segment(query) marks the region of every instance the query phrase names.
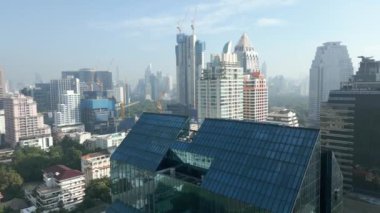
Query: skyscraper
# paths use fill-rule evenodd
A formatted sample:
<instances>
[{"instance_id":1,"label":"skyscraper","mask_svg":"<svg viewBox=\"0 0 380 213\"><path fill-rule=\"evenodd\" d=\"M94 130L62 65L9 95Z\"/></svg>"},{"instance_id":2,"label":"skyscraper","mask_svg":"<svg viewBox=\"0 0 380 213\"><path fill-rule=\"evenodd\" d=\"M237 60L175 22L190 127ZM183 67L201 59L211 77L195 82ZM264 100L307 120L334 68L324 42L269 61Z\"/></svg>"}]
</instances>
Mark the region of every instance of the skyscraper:
<instances>
[{"instance_id":1,"label":"skyscraper","mask_svg":"<svg viewBox=\"0 0 380 213\"><path fill-rule=\"evenodd\" d=\"M244 73L247 74L254 72L260 72L258 54L251 45L251 43L247 34L248 33L244 33L241 37L238 43L235 47L235 52L238 56L239 61L244 70Z\"/></svg>"},{"instance_id":2,"label":"skyscraper","mask_svg":"<svg viewBox=\"0 0 380 213\"><path fill-rule=\"evenodd\" d=\"M243 120L243 68L239 66L239 61L237 60L237 56L232 49L232 43L229 42L224 46L222 55L211 55L211 62L207 64L207 68L203 70L199 80L198 81L198 119L213 118L221 118Z\"/></svg>"},{"instance_id":3,"label":"skyscraper","mask_svg":"<svg viewBox=\"0 0 380 213\"><path fill-rule=\"evenodd\" d=\"M360 64L359 70L356 74L350 81L342 83L341 88L337 90L330 91L328 101L321 104L321 114L320 122L322 147L334 152L344 176L344 188L348 191L352 191L375 196L380 197L380 172L379 174L380 162L379 154L380 146L380 121L380 78L380 61L376 61L370 58L362 57Z\"/></svg>"},{"instance_id":4,"label":"skyscraper","mask_svg":"<svg viewBox=\"0 0 380 213\"><path fill-rule=\"evenodd\" d=\"M268 90L265 77L263 76L261 72L252 72L252 73L244 75L243 110L244 120L259 121L266 121L268 114Z\"/></svg>"},{"instance_id":5,"label":"skyscraper","mask_svg":"<svg viewBox=\"0 0 380 213\"><path fill-rule=\"evenodd\" d=\"M311 66L310 70L309 93L309 125L315 127L319 127L320 103L328 100L329 92L340 88L340 82L346 82L352 76L353 70L352 63L345 45L341 45L340 42L326 42L321 46L317 48L316 54Z\"/></svg>"},{"instance_id":6,"label":"skyscraper","mask_svg":"<svg viewBox=\"0 0 380 213\"><path fill-rule=\"evenodd\" d=\"M46 148L52 145L51 130L49 126L44 124L43 115L37 112L37 105L33 98L19 94L11 96L4 98L5 123L6 129L5 141L9 144L14 147L19 143L23 141L28 141L36 139L41 144L37 145L42 148Z\"/></svg>"},{"instance_id":7,"label":"skyscraper","mask_svg":"<svg viewBox=\"0 0 380 213\"><path fill-rule=\"evenodd\" d=\"M186 35L183 33L178 33L177 36L177 44L175 48L176 56L176 65L177 87L177 98L179 103L189 108L194 109L196 106L197 93L196 88L196 83L204 66L203 57L205 48L205 44L197 40L195 34L190 35Z\"/></svg>"},{"instance_id":8,"label":"skyscraper","mask_svg":"<svg viewBox=\"0 0 380 213\"><path fill-rule=\"evenodd\" d=\"M0 109L4 109L3 102L4 97L5 93L5 82L3 70L0 67Z\"/></svg>"},{"instance_id":9,"label":"skyscraper","mask_svg":"<svg viewBox=\"0 0 380 213\"><path fill-rule=\"evenodd\" d=\"M112 90L113 83L112 78L112 73L109 71L98 71L94 69L84 68L77 71L62 71L62 79L71 78L69 77L77 78L81 81L79 82L83 82L87 85L87 90L92 91L100 90L98 91Z\"/></svg>"},{"instance_id":10,"label":"skyscraper","mask_svg":"<svg viewBox=\"0 0 380 213\"><path fill-rule=\"evenodd\" d=\"M146 68L145 73L144 83L145 87L145 100L152 100L152 89L151 80L152 70L152 66L150 63L149 66Z\"/></svg>"},{"instance_id":11,"label":"skyscraper","mask_svg":"<svg viewBox=\"0 0 380 213\"><path fill-rule=\"evenodd\" d=\"M61 93L60 102L57 107L57 111L54 114L54 124L59 127L60 126L64 126L80 124L80 95L72 90L66 90L62 95Z\"/></svg>"},{"instance_id":12,"label":"skyscraper","mask_svg":"<svg viewBox=\"0 0 380 213\"><path fill-rule=\"evenodd\" d=\"M237 54L240 65L244 69L243 94L243 114L244 120L262 121L266 120L268 113L268 91L265 76L260 72L258 54L251 45L251 43L246 32L241 37L238 43L235 47L235 53Z\"/></svg>"},{"instance_id":13,"label":"skyscraper","mask_svg":"<svg viewBox=\"0 0 380 213\"><path fill-rule=\"evenodd\" d=\"M80 94L80 86L79 79L78 79L71 76L66 78L58 80L51 80L50 85L51 108L52 111L57 110L57 107L60 102L61 104L61 98L65 91L70 90L74 91L75 93Z\"/></svg>"}]
</instances>

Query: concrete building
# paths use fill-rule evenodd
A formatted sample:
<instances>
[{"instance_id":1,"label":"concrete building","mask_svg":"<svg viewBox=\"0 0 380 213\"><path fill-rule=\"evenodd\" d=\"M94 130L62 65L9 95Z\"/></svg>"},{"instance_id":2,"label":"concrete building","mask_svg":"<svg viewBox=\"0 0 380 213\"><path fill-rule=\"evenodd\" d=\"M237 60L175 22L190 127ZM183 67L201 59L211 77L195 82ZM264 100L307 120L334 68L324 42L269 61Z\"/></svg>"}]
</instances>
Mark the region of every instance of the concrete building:
<instances>
[{"instance_id":1,"label":"concrete building","mask_svg":"<svg viewBox=\"0 0 380 213\"><path fill-rule=\"evenodd\" d=\"M19 143L20 147L37 147L43 150L48 151L51 146L53 146L53 137L51 136L46 136L40 137L42 136L35 136L37 137L32 137L28 138L20 139Z\"/></svg>"},{"instance_id":2,"label":"concrete building","mask_svg":"<svg viewBox=\"0 0 380 213\"><path fill-rule=\"evenodd\" d=\"M322 46L318 47L316 52L315 57L311 65L309 79L309 126L319 128L320 108L321 102L325 102L328 100L329 92L340 88L340 82L347 82L349 78L353 75L353 68L352 63L345 45L341 45L340 42L326 42Z\"/></svg>"},{"instance_id":3,"label":"concrete building","mask_svg":"<svg viewBox=\"0 0 380 213\"><path fill-rule=\"evenodd\" d=\"M113 86L112 75L112 73L108 71L99 71L94 69L84 68L77 71L62 71L62 79L70 78L71 77L77 78L81 81L79 82L84 82L86 85L86 90L89 91L99 91L112 90Z\"/></svg>"},{"instance_id":4,"label":"concrete building","mask_svg":"<svg viewBox=\"0 0 380 213\"><path fill-rule=\"evenodd\" d=\"M83 200L85 193L85 180L84 175L80 171L71 169L63 165L55 165L43 170L43 181L45 182L32 189L26 189L25 194L26 198L36 207L42 209L47 212L58 211L61 207L69 211L74 210Z\"/></svg>"},{"instance_id":5,"label":"concrete building","mask_svg":"<svg viewBox=\"0 0 380 213\"><path fill-rule=\"evenodd\" d=\"M8 97L4 99L5 123L5 128L6 132L5 139L6 143L7 143L14 147L22 140L28 140L34 138L44 138L50 140L51 136L51 130L49 126L44 124L43 115L37 113L37 103L32 99L34 98L18 94L17 94Z\"/></svg>"},{"instance_id":6,"label":"concrete building","mask_svg":"<svg viewBox=\"0 0 380 213\"><path fill-rule=\"evenodd\" d=\"M191 35L186 35L183 33L177 33L177 44L175 48L176 56L177 96L178 102L183 105L190 109L195 109L197 98L196 82L199 77L204 66L204 57L205 43L198 41L194 33Z\"/></svg>"},{"instance_id":7,"label":"concrete building","mask_svg":"<svg viewBox=\"0 0 380 213\"><path fill-rule=\"evenodd\" d=\"M58 80L51 80L50 85L50 92L51 110L53 111L57 110L58 104L62 102L61 100L62 94L66 93L65 92L65 91L70 90L74 91L74 93L79 94L81 93L79 79L71 77L66 78Z\"/></svg>"},{"instance_id":8,"label":"concrete building","mask_svg":"<svg viewBox=\"0 0 380 213\"><path fill-rule=\"evenodd\" d=\"M117 103L122 103L126 104L127 103L126 100L126 85L120 84L118 84L113 87L113 96L115 99Z\"/></svg>"},{"instance_id":9,"label":"concrete building","mask_svg":"<svg viewBox=\"0 0 380 213\"><path fill-rule=\"evenodd\" d=\"M254 72L249 74L244 75L243 100L243 112L244 120L257 121L266 121L268 114L268 90L265 77L259 72Z\"/></svg>"},{"instance_id":10,"label":"concrete building","mask_svg":"<svg viewBox=\"0 0 380 213\"><path fill-rule=\"evenodd\" d=\"M245 32L241 37L238 43L235 47L235 53L237 54L240 64L240 65L244 70L244 74L248 74L254 72L260 72L260 68L258 54L252 46L248 36Z\"/></svg>"},{"instance_id":11,"label":"concrete building","mask_svg":"<svg viewBox=\"0 0 380 213\"><path fill-rule=\"evenodd\" d=\"M72 132L74 133L69 133L65 135L75 141L78 141L79 144L83 144L86 140L90 139L92 136L90 132Z\"/></svg>"},{"instance_id":12,"label":"concrete building","mask_svg":"<svg viewBox=\"0 0 380 213\"><path fill-rule=\"evenodd\" d=\"M213 118L219 118L243 120L243 68L239 66L236 54L232 52L232 43L228 42L224 47L222 55L211 55L211 62L207 64L207 68L204 69L198 81L198 119Z\"/></svg>"},{"instance_id":13,"label":"concrete building","mask_svg":"<svg viewBox=\"0 0 380 213\"><path fill-rule=\"evenodd\" d=\"M3 101L5 94L6 90L5 86L6 88L5 84L4 73L2 69L0 67L0 109L4 109L3 102Z\"/></svg>"},{"instance_id":14,"label":"concrete building","mask_svg":"<svg viewBox=\"0 0 380 213\"><path fill-rule=\"evenodd\" d=\"M380 61L376 61L370 58L362 57L360 64L359 71L350 81L342 83L340 89L331 91L327 102L322 103L320 119L321 141L323 148L334 152L344 176L344 189L349 192L351 191L372 196L380 197L380 172L379 174L380 162L379 154L380 146L380 134L379 130L380 126L380 78Z\"/></svg>"},{"instance_id":15,"label":"concrete building","mask_svg":"<svg viewBox=\"0 0 380 213\"><path fill-rule=\"evenodd\" d=\"M0 109L0 145L2 145L5 141L5 116L3 108L1 111Z\"/></svg>"},{"instance_id":16,"label":"concrete building","mask_svg":"<svg viewBox=\"0 0 380 213\"><path fill-rule=\"evenodd\" d=\"M298 119L295 112L285 108L277 108L273 110L268 114L268 116L266 122L269 123L277 124L282 125L294 127L298 127L299 126Z\"/></svg>"},{"instance_id":17,"label":"concrete building","mask_svg":"<svg viewBox=\"0 0 380 213\"><path fill-rule=\"evenodd\" d=\"M84 155L81 158L81 170L85 177L85 181L87 186L92 180L103 178L107 178L110 177L110 155L107 150L102 152L97 152Z\"/></svg>"},{"instance_id":18,"label":"concrete building","mask_svg":"<svg viewBox=\"0 0 380 213\"><path fill-rule=\"evenodd\" d=\"M84 143L85 147L91 150L100 149L105 150L109 148L116 147L118 147L123 140L126 136L127 134L124 132L121 132L117 133L101 135L94 135Z\"/></svg>"},{"instance_id":19,"label":"concrete building","mask_svg":"<svg viewBox=\"0 0 380 213\"><path fill-rule=\"evenodd\" d=\"M66 90L61 94L60 101L58 105L57 110L54 114L54 122L55 126L66 126L79 124L81 123L80 114L80 94L76 93L72 90Z\"/></svg>"}]
</instances>

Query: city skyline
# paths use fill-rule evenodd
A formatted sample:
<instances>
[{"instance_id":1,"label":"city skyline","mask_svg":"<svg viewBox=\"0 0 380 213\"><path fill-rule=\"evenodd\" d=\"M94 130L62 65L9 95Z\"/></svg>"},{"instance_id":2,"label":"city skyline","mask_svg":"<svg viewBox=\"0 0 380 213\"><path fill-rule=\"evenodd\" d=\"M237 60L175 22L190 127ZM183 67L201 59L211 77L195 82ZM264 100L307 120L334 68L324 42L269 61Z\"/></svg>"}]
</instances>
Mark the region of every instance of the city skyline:
<instances>
[{"instance_id":1,"label":"city skyline","mask_svg":"<svg viewBox=\"0 0 380 213\"><path fill-rule=\"evenodd\" d=\"M233 1L196 1L191 3L183 2L163 1L150 3L125 1L114 4L96 2L89 5L88 1L76 2L58 1L52 2L43 0L35 2L3 2L0 23L3 29L0 45L3 50L0 54L0 66L5 70L5 78L15 82L33 83L37 72L46 83L50 79L59 77L60 72L64 70L76 70L86 67L96 68L100 70L108 69L116 75L116 66L120 71L120 79L129 81L135 86L138 79L143 77L144 69L149 63L164 73L175 76L175 52L174 47L178 21L182 22L183 32L191 34L190 23L195 18L196 33L199 39L206 42L206 56L215 52L227 41L232 40L235 46L241 33L247 32L260 55L261 62L267 62L269 76L281 74L287 76L307 76L316 47L327 41L341 41L347 45L349 53L352 57L355 71L359 61L356 57L360 55L379 57L380 47L375 42L376 29L370 26L375 24L380 3L370 0L358 2L350 1L318 2L286 0L254 1L237 2ZM346 21L349 17L351 22Z\"/></svg>"}]
</instances>

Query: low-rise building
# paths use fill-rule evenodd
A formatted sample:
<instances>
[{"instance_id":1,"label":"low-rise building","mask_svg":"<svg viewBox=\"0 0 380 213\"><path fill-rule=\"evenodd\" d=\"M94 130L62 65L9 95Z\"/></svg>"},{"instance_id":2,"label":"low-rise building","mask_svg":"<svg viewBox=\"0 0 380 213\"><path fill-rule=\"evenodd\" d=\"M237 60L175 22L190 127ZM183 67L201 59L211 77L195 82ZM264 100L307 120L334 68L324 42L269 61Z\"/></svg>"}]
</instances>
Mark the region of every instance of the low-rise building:
<instances>
[{"instance_id":1,"label":"low-rise building","mask_svg":"<svg viewBox=\"0 0 380 213\"><path fill-rule=\"evenodd\" d=\"M293 127L297 127L299 126L298 119L295 112L285 108L276 108L269 113L267 118L267 122L270 123L284 125Z\"/></svg>"},{"instance_id":2,"label":"low-rise building","mask_svg":"<svg viewBox=\"0 0 380 213\"><path fill-rule=\"evenodd\" d=\"M6 149L0 149L0 163L11 163L12 161L12 157L14 150L15 149L4 148Z\"/></svg>"},{"instance_id":3,"label":"low-rise building","mask_svg":"<svg viewBox=\"0 0 380 213\"><path fill-rule=\"evenodd\" d=\"M81 170L85 177L86 184L89 184L91 180L99 179L101 178L110 177L110 154L106 151L102 151L104 152L97 152L84 155L81 158Z\"/></svg>"},{"instance_id":4,"label":"low-rise building","mask_svg":"<svg viewBox=\"0 0 380 213\"><path fill-rule=\"evenodd\" d=\"M70 211L76 208L78 204L82 203L85 192L85 179L83 173L77 170L71 169L63 165L55 165L43 170L43 178L44 182L33 189L25 189L25 196L32 204L38 208L42 209L46 212L55 211L63 208Z\"/></svg>"},{"instance_id":5,"label":"low-rise building","mask_svg":"<svg viewBox=\"0 0 380 213\"><path fill-rule=\"evenodd\" d=\"M120 132L118 133L109 134L101 135L94 135L84 143L85 147L91 150L100 149L107 149L113 147L118 147L123 140L126 136L127 134L124 132Z\"/></svg>"},{"instance_id":6,"label":"low-rise building","mask_svg":"<svg viewBox=\"0 0 380 213\"><path fill-rule=\"evenodd\" d=\"M37 137L33 137L22 139L19 142L20 147L37 147L41 149L47 151L52 145L53 147L53 140L52 136L44 136L40 137L36 136Z\"/></svg>"},{"instance_id":7,"label":"low-rise building","mask_svg":"<svg viewBox=\"0 0 380 213\"><path fill-rule=\"evenodd\" d=\"M75 133L71 133L67 135L65 136L67 136L73 140L77 141L81 144L82 144L87 140L91 138L91 133L89 132L73 132Z\"/></svg>"}]
</instances>

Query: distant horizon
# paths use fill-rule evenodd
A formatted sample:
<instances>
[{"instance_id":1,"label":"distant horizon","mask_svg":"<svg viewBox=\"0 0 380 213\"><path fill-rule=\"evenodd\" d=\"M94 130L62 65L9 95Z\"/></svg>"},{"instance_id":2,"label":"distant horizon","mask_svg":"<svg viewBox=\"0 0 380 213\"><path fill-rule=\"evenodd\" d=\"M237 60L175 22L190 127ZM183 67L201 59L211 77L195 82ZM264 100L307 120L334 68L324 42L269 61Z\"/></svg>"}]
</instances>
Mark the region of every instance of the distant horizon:
<instances>
[{"instance_id":1,"label":"distant horizon","mask_svg":"<svg viewBox=\"0 0 380 213\"><path fill-rule=\"evenodd\" d=\"M297 0L257 0L247 1L241 0L201 1L187 2L165 0L158 2L112 1L58 1L38 0L33 2L25 1L17 2L13 1L0 3L1 8L5 8L0 15L0 26L4 29L0 43L2 50L0 54L0 66L4 71L4 77L16 85L20 82L33 84L37 72L44 82L61 77L61 71L88 68L111 71L116 82L116 68L119 67L120 78L134 85L142 78L146 67L151 63L154 71L160 70L166 75L170 75L175 79L175 61L176 27L180 24L184 33L191 34L190 24L194 21L197 38L206 43L205 62L209 62L210 54L221 53L224 44L231 40L235 46L242 33L247 32L253 46L259 54L260 66L265 60L269 77L281 75L288 79L302 79L307 77L317 47L331 41L338 41L347 47L356 73L359 61L358 56L371 56L380 61L379 29L372 27L377 25L376 20L380 20L380 2L374 0L350 1L337 0L333 2L326 0L316 2Z\"/></svg>"}]
</instances>

